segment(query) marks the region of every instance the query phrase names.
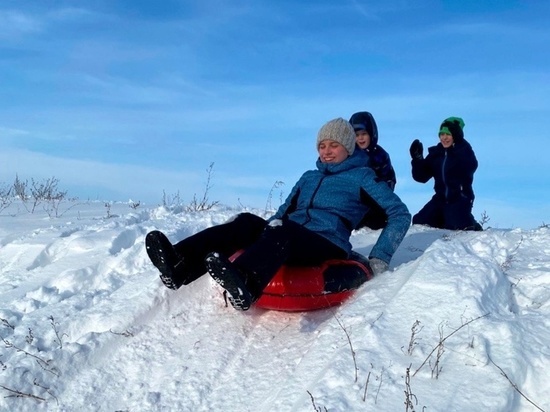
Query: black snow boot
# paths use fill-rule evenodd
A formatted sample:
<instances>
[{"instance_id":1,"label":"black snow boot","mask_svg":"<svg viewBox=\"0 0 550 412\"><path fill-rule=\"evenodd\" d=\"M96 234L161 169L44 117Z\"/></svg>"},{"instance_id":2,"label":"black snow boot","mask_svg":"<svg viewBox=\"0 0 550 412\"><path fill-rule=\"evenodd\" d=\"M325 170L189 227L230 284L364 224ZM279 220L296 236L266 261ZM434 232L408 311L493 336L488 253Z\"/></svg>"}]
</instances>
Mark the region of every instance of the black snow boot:
<instances>
[{"instance_id":1,"label":"black snow boot","mask_svg":"<svg viewBox=\"0 0 550 412\"><path fill-rule=\"evenodd\" d=\"M146 235L146 239L145 241L147 254L154 265L160 272L160 278L164 285L170 289L177 290L183 283L182 281L178 281L178 277L176 276L177 268L183 265L183 259L179 258L175 251L173 246L165 235L159 231L152 231Z\"/></svg>"},{"instance_id":2,"label":"black snow boot","mask_svg":"<svg viewBox=\"0 0 550 412\"><path fill-rule=\"evenodd\" d=\"M254 297L245 285L244 274L231 262L226 258L217 253L213 252L208 254L205 259L205 265L210 276L221 286L226 290L230 303L235 309L244 311L248 310L258 297Z\"/></svg>"}]
</instances>

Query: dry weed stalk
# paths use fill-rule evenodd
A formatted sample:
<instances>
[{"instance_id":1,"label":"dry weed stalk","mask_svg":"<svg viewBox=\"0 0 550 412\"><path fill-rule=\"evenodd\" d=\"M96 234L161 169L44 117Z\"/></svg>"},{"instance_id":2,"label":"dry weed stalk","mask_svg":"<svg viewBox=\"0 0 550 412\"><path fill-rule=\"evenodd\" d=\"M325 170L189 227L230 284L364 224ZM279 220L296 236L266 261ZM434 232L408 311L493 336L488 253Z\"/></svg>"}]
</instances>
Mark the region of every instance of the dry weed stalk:
<instances>
[{"instance_id":1,"label":"dry weed stalk","mask_svg":"<svg viewBox=\"0 0 550 412\"><path fill-rule=\"evenodd\" d=\"M341 327L345 334L347 338L348 343L350 347L351 352L354 365L355 376L355 380L353 381L357 382L358 378L358 368L356 358L356 354L354 350L352 342L349 334L347 330L334 313L334 316L340 327Z\"/></svg>"},{"instance_id":2,"label":"dry weed stalk","mask_svg":"<svg viewBox=\"0 0 550 412\"><path fill-rule=\"evenodd\" d=\"M371 372L369 371L365 385L365 387L363 396L363 400L364 402L366 401L368 386L370 378Z\"/></svg>"},{"instance_id":3,"label":"dry weed stalk","mask_svg":"<svg viewBox=\"0 0 550 412\"><path fill-rule=\"evenodd\" d=\"M53 364L53 359L48 359L42 356L38 348L34 348L34 353L24 349L6 338L0 338L8 350L12 350L23 354L27 357L32 358L44 371L48 372L57 378L61 376L60 372ZM25 391L4 385L0 385L0 389L3 389L9 393L6 397L27 398L46 403L49 399L31 393L32 391ZM62 338L67 334L61 334L58 329L54 317L49 315L50 324L54 331L56 338L55 342L58 344L61 350L63 345ZM39 382L37 378L34 378L32 384L46 393L58 403L58 399L54 394L51 388ZM28 328L28 333L24 336L25 341L28 345L32 345L35 339L32 328ZM3 326L16 330L14 326L10 324L8 320L0 318ZM4 370L9 366L0 361L0 369Z\"/></svg>"},{"instance_id":4,"label":"dry weed stalk","mask_svg":"<svg viewBox=\"0 0 550 412\"><path fill-rule=\"evenodd\" d=\"M59 323L55 321L52 315L50 315L48 319L50 320L50 324L56 336L56 340L55 340L58 344L60 349L64 348L63 347L62 337L67 336L69 335L65 334L66 333L60 334L60 333L57 327Z\"/></svg>"},{"instance_id":5,"label":"dry weed stalk","mask_svg":"<svg viewBox=\"0 0 550 412\"><path fill-rule=\"evenodd\" d=\"M329 412L328 411L326 407L323 407L323 409L319 406L319 407L316 405L315 400L311 392L307 391L308 394L310 395L311 401L315 411L318 412L323 412L324 409L325 412Z\"/></svg>"},{"instance_id":6,"label":"dry weed stalk","mask_svg":"<svg viewBox=\"0 0 550 412\"><path fill-rule=\"evenodd\" d=\"M12 389L0 384L0 388L4 389L10 393L11 394L6 396L8 397L27 398L29 398L43 402L47 401L46 399L29 393L27 393Z\"/></svg>"},{"instance_id":7,"label":"dry weed stalk","mask_svg":"<svg viewBox=\"0 0 550 412\"><path fill-rule=\"evenodd\" d=\"M443 337L440 336L440 339L438 343L432 350L427 357L420 366L413 374L412 376L414 377L430 359L433 353L440 348L441 345L449 338L463 328L468 325L475 321L485 317L489 315L489 313L485 314L477 317L467 322L462 324L461 326L454 330L449 334L447 336Z\"/></svg>"},{"instance_id":8,"label":"dry weed stalk","mask_svg":"<svg viewBox=\"0 0 550 412\"><path fill-rule=\"evenodd\" d=\"M52 374L57 377L61 376L59 372L55 367L51 366L52 359L45 359L37 355L31 353L17 346L10 341L3 338L0 338L8 349L13 349L17 352L21 352L27 356L34 358L38 365L44 370Z\"/></svg>"},{"instance_id":9,"label":"dry weed stalk","mask_svg":"<svg viewBox=\"0 0 550 412\"><path fill-rule=\"evenodd\" d=\"M423 329L423 325L422 327L420 327L420 323L422 323L418 320L416 320L411 328L411 336L408 347L407 352L408 355L411 356L414 350L414 348L417 344L417 334Z\"/></svg>"},{"instance_id":10,"label":"dry weed stalk","mask_svg":"<svg viewBox=\"0 0 550 412\"><path fill-rule=\"evenodd\" d=\"M377 404L377 399L381 388L382 382L383 374L385 370L385 368L382 368L380 375L380 379L379 384L377 390L377 392L375 396L375 404ZM390 368L391 366L391 361L390 363Z\"/></svg>"},{"instance_id":11,"label":"dry weed stalk","mask_svg":"<svg viewBox=\"0 0 550 412\"><path fill-rule=\"evenodd\" d=\"M211 209L219 203L219 201L209 201L208 196L210 191L212 187L211 180L213 172L214 162L212 162L207 170L207 178L202 198L201 197L200 201L194 193L193 198L189 204L186 208L187 211L194 211L192 212L201 211L206 211Z\"/></svg>"},{"instance_id":12,"label":"dry weed stalk","mask_svg":"<svg viewBox=\"0 0 550 412\"><path fill-rule=\"evenodd\" d=\"M434 364L432 365L430 360L430 364L432 372L431 377L434 378L434 376L437 380L439 376L439 374L442 368L439 366L441 357L443 354L445 350L443 332L443 324L440 324L438 330L439 328L439 336L440 336L438 345L437 346L437 351L435 359Z\"/></svg>"},{"instance_id":13,"label":"dry weed stalk","mask_svg":"<svg viewBox=\"0 0 550 412\"><path fill-rule=\"evenodd\" d=\"M405 382L405 401L404 403L406 408L405 411L407 412L409 411L414 412L415 410L415 405L418 405L418 401L416 395L413 394L410 385L410 369L412 365L408 365L410 366L406 369ZM414 404L413 402L414 399Z\"/></svg>"},{"instance_id":14,"label":"dry weed stalk","mask_svg":"<svg viewBox=\"0 0 550 412\"><path fill-rule=\"evenodd\" d=\"M526 400L536 408L540 411L545 412L544 410L537 405L530 399L524 394L521 391L518 387L508 376L501 367L496 364L491 358L488 354L488 356L489 361L494 365L494 366L498 368L501 373L508 381L517 392Z\"/></svg>"}]
</instances>

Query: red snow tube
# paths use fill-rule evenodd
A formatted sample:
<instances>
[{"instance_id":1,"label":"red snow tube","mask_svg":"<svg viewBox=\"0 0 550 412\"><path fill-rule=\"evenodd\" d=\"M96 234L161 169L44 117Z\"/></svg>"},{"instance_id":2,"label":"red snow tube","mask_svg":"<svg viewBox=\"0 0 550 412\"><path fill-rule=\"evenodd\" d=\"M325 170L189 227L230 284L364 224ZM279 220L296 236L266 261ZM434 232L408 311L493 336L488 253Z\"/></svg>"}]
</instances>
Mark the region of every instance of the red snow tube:
<instances>
[{"instance_id":1,"label":"red snow tube","mask_svg":"<svg viewBox=\"0 0 550 412\"><path fill-rule=\"evenodd\" d=\"M306 311L326 308L338 305L350 297L359 286L373 277L372 273L365 258L364 259L329 260L320 265L308 267L294 266L282 266L271 281L266 287L255 306L260 308L281 311ZM239 251L230 257L233 262L243 251Z\"/></svg>"}]
</instances>

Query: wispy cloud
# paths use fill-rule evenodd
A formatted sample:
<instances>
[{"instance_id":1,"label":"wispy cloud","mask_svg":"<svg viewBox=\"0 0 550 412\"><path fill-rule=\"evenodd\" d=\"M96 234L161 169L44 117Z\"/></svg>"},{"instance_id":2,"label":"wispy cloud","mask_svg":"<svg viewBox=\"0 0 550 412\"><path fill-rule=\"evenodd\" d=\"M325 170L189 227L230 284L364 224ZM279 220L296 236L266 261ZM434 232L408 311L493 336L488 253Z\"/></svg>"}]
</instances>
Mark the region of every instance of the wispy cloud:
<instances>
[{"instance_id":1,"label":"wispy cloud","mask_svg":"<svg viewBox=\"0 0 550 412\"><path fill-rule=\"evenodd\" d=\"M0 135L3 151L26 161L14 162L3 156L2 165L9 178L23 166L40 177L54 172L83 191L85 187L103 187L111 195L127 196L126 191L147 191L160 185L175 190L183 181L191 192L201 192L205 167L215 161L216 192L233 202L243 194L262 202L274 181L283 180L290 187L303 171L313 167L316 156L314 140L319 127L329 119L368 109L374 114L380 128L380 142L389 153L400 178L397 188L416 207L430 196L431 184L421 185L410 181L409 144L416 137L427 147L437 142L436 130L440 121L451 115L465 117L467 134L481 163L474 183L480 199L505 197L510 190L503 182L518 174L524 198L541 194L522 182L529 180L542 187L550 171L544 157L546 119L549 115L550 80L545 69L550 63L545 48L550 32L542 23L547 7L539 3L526 6L506 1L489 6L475 3L462 4L399 1L383 4L371 1L265 2L207 0L193 4L177 1L154 3L127 1L89 3L78 7L52 6L39 1L0 3L0 77L3 81L0 96Z\"/></svg>"},{"instance_id":2,"label":"wispy cloud","mask_svg":"<svg viewBox=\"0 0 550 412\"><path fill-rule=\"evenodd\" d=\"M25 13L17 11L7 10L0 10L0 38L4 40L13 40L18 39L26 34L40 32L42 29L42 24L39 20Z\"/></svg>"}]
</instances>

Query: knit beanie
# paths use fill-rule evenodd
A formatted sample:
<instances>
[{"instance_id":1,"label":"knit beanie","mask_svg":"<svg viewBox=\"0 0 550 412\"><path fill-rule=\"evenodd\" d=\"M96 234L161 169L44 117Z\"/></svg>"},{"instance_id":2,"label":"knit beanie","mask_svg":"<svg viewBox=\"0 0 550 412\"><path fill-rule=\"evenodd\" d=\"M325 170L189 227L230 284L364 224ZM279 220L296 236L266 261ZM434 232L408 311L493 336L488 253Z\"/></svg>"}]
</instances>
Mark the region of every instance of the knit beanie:
<instances>
[{"instance_id":1,"label":"knit beanie","mask_svg":"<svg viewBox=\"0 0 550 412\"><path fill-rule=\"evenodd\" d=\"M439 134L444 133L452 135L455 143L462 141L464 138L463 127L464 129L465 124L462 118L458 117L450 117L445 119L441 125L439 130Z\"/></svg>"},{"instance_id":2,"label":"knit beanie","mask_svg":"<svg viewBox=\"0 0 550 412\"><path fill-rule=\"evenodd\" d=\"M322 126L318 133L317 140L317 149L320 143L325 140L332 140L341 144L347 151L349 155L354 153L356 142L355 131L351 124L346 120L342 118L337 118L328 122Z\"/></svg>"}]
</instances>

